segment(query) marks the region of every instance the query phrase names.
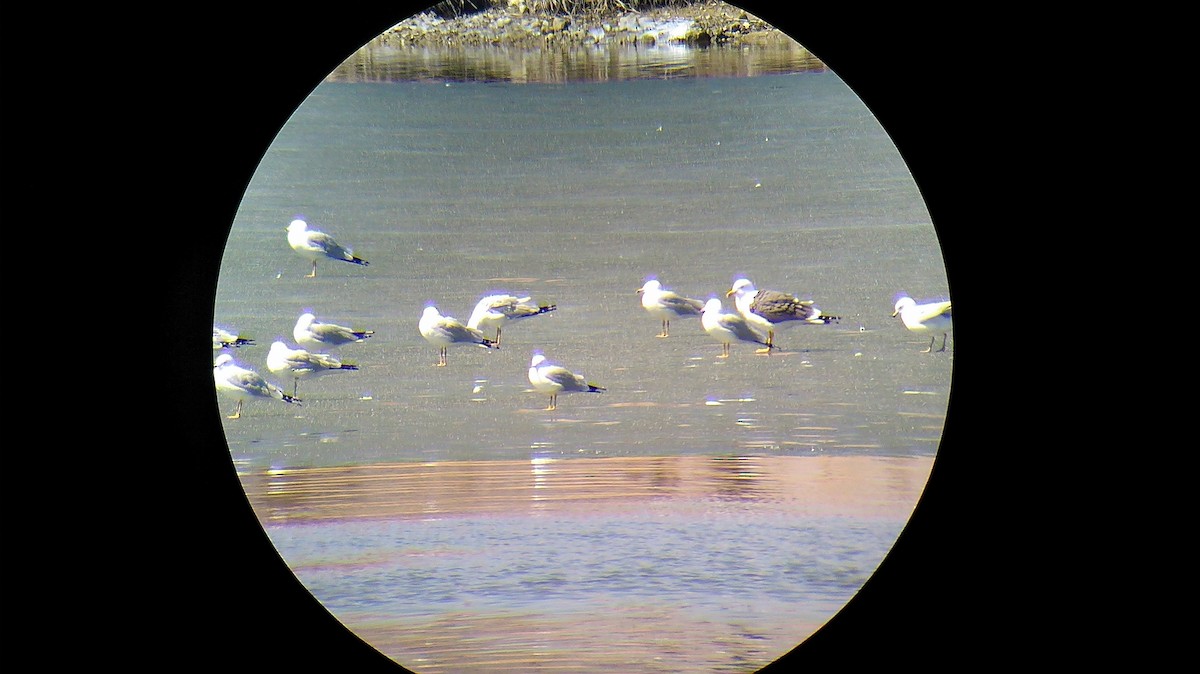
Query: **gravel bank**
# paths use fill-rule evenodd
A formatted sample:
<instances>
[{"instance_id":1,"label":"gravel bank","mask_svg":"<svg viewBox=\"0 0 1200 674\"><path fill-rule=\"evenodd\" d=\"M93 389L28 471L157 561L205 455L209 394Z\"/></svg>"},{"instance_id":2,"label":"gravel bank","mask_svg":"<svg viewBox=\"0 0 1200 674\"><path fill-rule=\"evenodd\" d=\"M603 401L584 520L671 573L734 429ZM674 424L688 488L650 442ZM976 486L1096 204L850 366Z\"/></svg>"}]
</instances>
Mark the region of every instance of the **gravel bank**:
<instances>
[{"instance_id":1,"label":"gravel bank","mask_svg":"<svg viewBox=\"0 0 1200 674\"><path fill-rule=\"evenodd\" d=\"M508 5L450 19L441 18L431 12L425 12L409 18L380 35L379 42L389 46L473 46L496 45L528 46L541 45L655 45L674 44L698 47L713 45L744 45L791 39L777 29L740 9L721 2L704 2L686 6L620 13L614 16L571 16L529 11L520 0L510 0Z\"/></svg>"}]
</instances>

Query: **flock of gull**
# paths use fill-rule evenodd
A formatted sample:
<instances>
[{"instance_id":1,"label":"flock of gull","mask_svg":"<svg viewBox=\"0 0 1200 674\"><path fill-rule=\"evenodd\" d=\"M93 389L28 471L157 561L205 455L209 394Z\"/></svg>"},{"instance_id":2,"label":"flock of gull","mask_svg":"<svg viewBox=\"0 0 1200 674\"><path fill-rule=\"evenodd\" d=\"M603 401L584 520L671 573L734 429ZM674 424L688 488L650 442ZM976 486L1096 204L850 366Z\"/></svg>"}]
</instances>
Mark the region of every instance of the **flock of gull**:
<instances>
[{"instance_id":1,"label":"flock of gull","mask_svg":"<svg viewBox=\"0 0 1200 674\"><path fill-rule=\"evenodd\" d=\"M299 380L359 369L335 354L341 346L365 341L375 333L319 320L311 312L300 315L293 329L294 348L280 339L272 343L266 361L268 371L277 376L293 378L291 394L256 371L238 364L230 351L255 344L254 340L218 326L213 327L214 379L217 392L237 402L230 419L240 418L244 402L258 398L273 399L299 405ZM757 346L756 353L770 355L775 348L775 328L793 324L826 325L839 322L840 317L824 314L813 300L803 300L790 293L756 288L748 278L737 279L725 295L734 299L735 311L725 311L719 298L713 297L704 302L669 290L653 277L636 290L643 308L661 323L660 339L669 337L671 320L699 316L703 331L722 345L721 358L728 358L733 344L743 342ZM441 313L434 305L426 306L417 325L421 336L439 350L436 366L446 367L449 347L466 345L498 350L505 323L549 314L558 308L552 304L534 304L529 297L493 293L480 299L466 322ZM533 390L550 398L546 410L555 410L559 394L603 392L607 389L548 359L541 351L534 352L528 371L528 380ZM303 219L294 219L287 228L287 241L294 252L313 264L308 278L316 277L317 261L330 259L365 266L370 264L327 234L310 228ZM932 352L937 334L943 335L940 351L945 351L947 336L952 328L950 300L920 304L904 295L897 297L891 317L899 317L908 331L930 335L930 346L923 352Z\"/></svg>"}]
</instances>

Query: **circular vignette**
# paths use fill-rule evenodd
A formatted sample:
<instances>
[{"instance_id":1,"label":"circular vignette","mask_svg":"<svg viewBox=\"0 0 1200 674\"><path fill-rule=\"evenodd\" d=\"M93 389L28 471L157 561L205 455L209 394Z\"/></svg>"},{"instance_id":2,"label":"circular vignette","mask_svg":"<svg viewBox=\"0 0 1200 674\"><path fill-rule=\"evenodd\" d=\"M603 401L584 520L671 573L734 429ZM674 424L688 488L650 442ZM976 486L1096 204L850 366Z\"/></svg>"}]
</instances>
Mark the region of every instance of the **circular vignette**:
<instances>
[{"instance_id":1,"label":"circular vignette","mask_svg":"<svg viewBox=\"0 0 1200 674\"><path fill-rule=\"evenodd\" d=\"M208 634L214 643L226 643L239 625L246 634L266 634L277 646L269 656L258 650L259 642L243 652L233 645L238 658L262 658L262 666L310 665L328 656L330 662L351 663L360 671L396 671L396 666L337 623L294 579L259 526L234 475L220 456L200 473L223 485L224 495L209 512L228 526L209 552L214 596L229 596L231 630ZM820 631L773 667L834 661L840 649L869 643L890 645L879 648L879 663L892 663L900 649L938 649L944 636L962 629L959 622L938 618L964 608L951 594L954 574L932 573L924 564L929 555L946 552L933 533L941 530L947 516L937 501L949 498L943 474L947 443L954 444L956 424L949 413L937 466L915 515L884 563L859 594ZM246 68L265 39L295 44L297 33L305 36L294 60L283 60L269 67L269 84L252 74L244 81L214 83L213 92L227 92L224 104L238 108L239 128L214 147L228 150L227 173L216 179L213 202L202 207L200 212L225 217L213 221L231 223L245 186L278 129L326 74L349 53L399 20L394 12L380 12L335 24L315 19L289 20L283 29L270 19L242 24L227 42L231 53L211 63L228 63L230 73ZM901 94L894 69L879 73L880 54L905 53L918 64L941 55L933 31L868 31L830 26L847 26L848 17L819 23L807 12L803 22L752 2L740 5L777 27L814 52L856 92L893 138L922 189L945 252L947 272L957 295L962 286L952 266L956 245L953 233L939 225L943 213L954 213L953 199L939 198L942 171L935 168L941 147L926 140L939 134L910 104L913 83ZM207 291L214 291L222 249L218 246L185 266L200 307ZM945 94L944 79L929 77L915 89L934 107ZM230 587L249 588L271 598L260 606L241 607ZM191 419L198 437L223 437L219 424L214 429L211 415ZM194 380L216 406L206 367ZM217 569L236 558L240 571L226 575ZM175 318L182 325L204 328L191 314ZM410 2L399 19L425 8ZM958 362L954 390L959 391Z\"/></svg>"}]
</instances>

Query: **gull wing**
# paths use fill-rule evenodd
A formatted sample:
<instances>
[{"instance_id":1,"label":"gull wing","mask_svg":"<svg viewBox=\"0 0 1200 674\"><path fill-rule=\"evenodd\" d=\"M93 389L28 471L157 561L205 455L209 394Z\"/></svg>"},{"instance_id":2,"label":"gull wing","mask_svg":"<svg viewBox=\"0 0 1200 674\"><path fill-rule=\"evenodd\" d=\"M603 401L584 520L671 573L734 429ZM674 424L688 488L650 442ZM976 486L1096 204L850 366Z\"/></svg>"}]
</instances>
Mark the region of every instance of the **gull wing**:
<instances>
[{"instance_id":1,"label":"gull wing","mask_svg":"<svg viewBox=\"0 0 1200 674\"><path fill-rule=\"evenodd\" d=\"M704 303L696 299L688 298L671 291L665 291L659 297L659 301L662 306L678 315L699 315L704 307Z\"/></svg>"},{"instance_id":2,"label":"gull wing","mask_svg":"<svg viewBox=\"0 0 1200 674\"><path fill-rule=\"evenodd\" d=\"M812 300L801 300L790 294L775 291L766 290L757 292L750 306L751 311L773 322L788 320L803 320L811 318L818 313Z\"/></svg>"},{"instance_id":3,"label":"gull wing","mask_svg":"<svg viewBox=\"0 0 1200 674\"><path fill-rule=\"evenodd\" d=\"M733 333L735 337L740 340L761 343L765 343L764 337L759 333L739 314L721 314L718 318L718 324Z\"/></svg>"},{"instance_id":4,"label":"gull wing","mask_svg":"<svg viewBox=\"0 0 1200 674\"><path fill-rule=\"evenodd\" d=\"M946 301L923 305L919 305L920 313L914 312L917 319L922 322L940 316L951 318L951 301Z\"/></svg>"},{"instance_id":5,"label":"gull wing","mask_svg":"<svg viewBox=\"0 0 1200 674\"><path fill-rule=\"evenodd\" d=\"M482 343L485 337L481 331L467 326L452 318L444 317L434 328L452 342L465 342Z\"/></svg>"},{"instance_id":6,"label":"gull wing","mask_svg":"<svg viewBox=\"0 0 1200 674\"><path fill-rule=\"evenodd\" d=\"M565 391L586 391L588 388L585 378L572 372L564 367L556 365L551 365L540 369L541 376L551 382L561 387Z\"/></svg>"}]
</instances>

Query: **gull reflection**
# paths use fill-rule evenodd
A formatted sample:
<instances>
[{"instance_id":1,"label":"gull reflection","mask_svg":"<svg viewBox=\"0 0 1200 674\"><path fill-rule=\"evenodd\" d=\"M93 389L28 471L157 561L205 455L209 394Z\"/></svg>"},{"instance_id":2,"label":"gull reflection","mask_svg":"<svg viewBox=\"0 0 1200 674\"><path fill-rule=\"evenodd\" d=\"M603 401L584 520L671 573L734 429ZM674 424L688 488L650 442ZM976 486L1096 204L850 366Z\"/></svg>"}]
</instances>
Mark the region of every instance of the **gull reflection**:
<instances>
[{"instance_id":1,"label":"gull reflection","mask_svg":"<svg viewBox=\"0 0 1200 674\"><path fill-rule=\"evenodd\" d=\"M707 463L708 473L705 483L715 499L722 500L737 500L756 499L774 494L776 490L770 488L765 479L766 475L760 463L762 457L750 456L728 456L726 457L714 457Z\"/></svg>"},{"instance_id":2,"label":"gull reflection","mask_svg":"<svg viewBox=\"0 0 1200 674\"><path fill-rule=\"evenodd\" d=\"M533 488L530 498L536 508L541 508L545 506L544 502L552 496L547 492L538 490L547 490L550 486L549 481L552 471L552 464L556 459L535 455L530 460Z\"/></svg>"},{"instance_id":3,"label":"gull reflection","mask_svg":"<svg viewBox=\"0 0 1200 674\"><path fill-rule=\"evenodd\" d=\"M803 509L875 517L911 512L911 494L919 491L928 475L931 458L910 459L863 457L803 457L740 453L717 456L564 458L537 451L522 461L398 463L322 468L276 466L241 477L253 507L263 523L278 525L293 522L448 518L558 514L641 512L649 506L688 508L723 503L758 505L786 503Z\"/></svg>"}]
</instances>

